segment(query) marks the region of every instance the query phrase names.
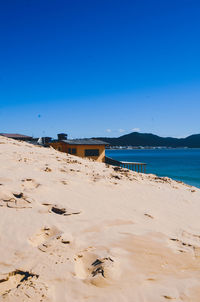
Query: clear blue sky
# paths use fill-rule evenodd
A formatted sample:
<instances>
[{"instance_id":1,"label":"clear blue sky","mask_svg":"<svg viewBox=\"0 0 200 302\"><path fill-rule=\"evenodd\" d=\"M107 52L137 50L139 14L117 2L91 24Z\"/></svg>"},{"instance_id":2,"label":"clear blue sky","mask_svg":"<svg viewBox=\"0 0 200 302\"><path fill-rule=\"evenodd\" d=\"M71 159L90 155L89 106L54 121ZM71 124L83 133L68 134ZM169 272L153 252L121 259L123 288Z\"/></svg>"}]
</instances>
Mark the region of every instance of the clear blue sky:
<instances>
[{"instance_id":1,"label":"clear blue sky","mask_svg":"<svg viewBox=\"0 0 200 302\"><path fill-rule=\"evenodd\" d=\"M59 132L67 132L72 137L107 136L118 136L136 129L142 132L152 132L159 135L183 137L193 133L200 133L200 0L194 0L14 0L0 1L0 132L10 132L26 134L55 136Z\"/></svg>"}]
</instances>

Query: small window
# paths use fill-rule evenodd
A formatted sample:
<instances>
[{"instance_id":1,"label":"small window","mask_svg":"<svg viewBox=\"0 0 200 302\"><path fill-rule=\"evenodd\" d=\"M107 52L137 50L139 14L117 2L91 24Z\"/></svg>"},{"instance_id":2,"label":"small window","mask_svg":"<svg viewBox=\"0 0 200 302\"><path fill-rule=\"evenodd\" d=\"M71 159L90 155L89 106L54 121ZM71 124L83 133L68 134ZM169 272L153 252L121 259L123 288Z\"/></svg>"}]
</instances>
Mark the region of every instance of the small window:
<instances>
[{"instance_id":1,"label":"small window","mask_svg":"<svg viewBox=\"0 0 200 302\"><path fill-rule=\"evenodd\" d=\"M58 151L61 151L61 147L58 147Z\"/></svg>"},{"instance_id":2,"label":"small window","mask_svg":"<svg viewBox=\"0 0 200 302\"><path fill-rule=\"evenodd\" d=\"M76 148L72 148L72 150L71 154L76 154L76 150L77 152Z\"/></svg>"},{"instance_id":3,"label":"small window","mask_svg":"<svg viewBox=\"0 0 200 302\"><path fill-rule=\"evenodd\" d=\"M71 148L68 148L68 153L71 154Z\"/></svg>"},{"instance_id":4,"label":"small window","mask_svg":"<svg viewBox=\"0 0 200 302\"><path fill-rule=\"evenodd\" d=\"M85 149L85 156L99 156L99 149Z\"/></svg>"}]
</instances>

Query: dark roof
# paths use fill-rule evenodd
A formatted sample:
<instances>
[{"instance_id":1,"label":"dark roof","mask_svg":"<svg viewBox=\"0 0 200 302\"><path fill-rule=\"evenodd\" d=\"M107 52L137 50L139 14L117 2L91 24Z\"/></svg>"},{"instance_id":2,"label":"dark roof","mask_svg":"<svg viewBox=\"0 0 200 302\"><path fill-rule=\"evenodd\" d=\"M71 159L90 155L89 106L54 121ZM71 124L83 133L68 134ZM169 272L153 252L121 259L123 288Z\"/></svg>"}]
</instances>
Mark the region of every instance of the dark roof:
<instances>
[{"instance_id":1,"label":"dark roof","mask_svg":"<svg viewBox=\"0 0 200 302\"><path fill-rule=\"evenodd\" d=\"M70 140L62 140L62 142L72 145L108 145L108 143L103 141L92 139L74 139Z\"/></svg>"},{"instance_id":2,"label":"dark roof","mask_svg":"<svg viewBox=\"0 0 200 302\"><path fill-rule=\"evenodd\" d=\"M28 138L26 139L31 138L33 137L19 134L17 134L3 133L0 133L0 135L8 138Z\"/></svg>"}]
</instances>

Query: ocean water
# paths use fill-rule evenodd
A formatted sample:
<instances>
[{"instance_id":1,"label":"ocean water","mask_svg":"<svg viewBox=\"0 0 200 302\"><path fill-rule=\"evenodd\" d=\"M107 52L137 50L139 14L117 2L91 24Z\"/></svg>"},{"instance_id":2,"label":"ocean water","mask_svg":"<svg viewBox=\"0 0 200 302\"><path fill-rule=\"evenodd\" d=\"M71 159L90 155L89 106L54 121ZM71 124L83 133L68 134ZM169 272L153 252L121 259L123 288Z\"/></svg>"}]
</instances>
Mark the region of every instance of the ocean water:
<instances>
[{"instance_id":1,"label":"ocean water","mask_svg":"<svg viewBox=\"0 0 200 302\"><path fill-rule=\"evenodd\" d=\"M142 162L147 163L147 173L151 173L155 174L159 176L166 176L176 180L182 181L190 185L200 188L200 149L136 149L132 150L106 150L106 156L110 157L117 160L127 161Z\"/></svg>"}]
</instances>

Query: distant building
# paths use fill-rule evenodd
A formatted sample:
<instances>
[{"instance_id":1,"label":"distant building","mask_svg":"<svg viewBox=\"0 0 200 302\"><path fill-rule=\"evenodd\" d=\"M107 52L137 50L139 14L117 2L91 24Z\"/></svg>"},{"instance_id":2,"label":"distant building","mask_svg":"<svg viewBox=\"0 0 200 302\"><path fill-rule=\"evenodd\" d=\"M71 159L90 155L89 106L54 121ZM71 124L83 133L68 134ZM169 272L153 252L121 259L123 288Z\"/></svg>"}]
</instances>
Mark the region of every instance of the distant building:
<instances>
[{"instance_id":1,"label":"distant building","mask_svg":"<svg viewBox=\"0 0 200 302\"><path fill-rule=\"evenodd\" d=\"M41 138L37 139L37 144L45 147L49 147L49 145L51 141L52 138L50 137L39 137Z\"/></svg>"},{"instance_id":2,"label":"distant building","mask_svg":"<svg viewBox=\"0 0 200 302\"><path fill-rule=\"evenodd\" d=\"M64 140L55 140L49 143L54 148L59 151L64 152L75 155L80 157L84 157L91 158L99 162L105 162L105 147L108 143L99 140L91 139L75 139L71 140L68 139Z\"/></svg>"},{"instance_id":3,"label":"distant building","mask_svg":"<svg viewBox=\"0 0 200 302\"><path fill-rule=\"evenodd\" d=\"M27 141L31 141L32 139L32 137L30 136L28 136L20 134L16 134L4 133L0 133L0 136L2 136L13 139Z\"/></svg>"}]
</instances>

